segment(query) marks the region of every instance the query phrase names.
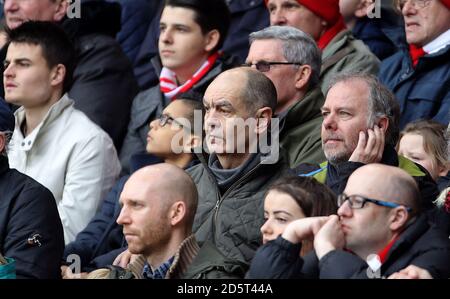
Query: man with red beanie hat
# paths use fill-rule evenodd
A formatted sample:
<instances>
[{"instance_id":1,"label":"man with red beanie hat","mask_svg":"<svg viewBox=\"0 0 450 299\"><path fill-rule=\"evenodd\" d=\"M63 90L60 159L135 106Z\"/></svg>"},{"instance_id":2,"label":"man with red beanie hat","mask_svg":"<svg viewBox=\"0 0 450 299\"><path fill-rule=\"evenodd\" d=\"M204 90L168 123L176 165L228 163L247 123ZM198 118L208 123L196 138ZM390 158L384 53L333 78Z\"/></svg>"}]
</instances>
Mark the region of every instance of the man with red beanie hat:
<instances>
[{"instance_id":1,"label":"man with red beanie hat","mask_svg":"<svg viewBox=\"0 0 450 299\"><path fill-rule=\"evenodd\" d=\"M291 26L301 30L309 34L314 38L322 52L321 87L324 94L326 94L331 77L338 72L350 72L359 71L373 74L377 74L379 67L379 61L361 41L355 39L351 33L346 27L342 16L339 9L339 0L265 0L270 14L270 25Z\"/></svg>"},{"instance_id":2,"label":"man with red beanie hat","mask_svg":"<svg viewBox=\"0 0 450 299\"><path fill-rule=\"evenodd\" d=\"M407 45L397 53L383 61L379 75L380 80L394 92L401 108L400 128L404 128L409 122L419 119L432 119L448 126L450 119L450 7L450 0L399 0L397 2L403 16L405 27Z\"/></svg>"}]
</instances>

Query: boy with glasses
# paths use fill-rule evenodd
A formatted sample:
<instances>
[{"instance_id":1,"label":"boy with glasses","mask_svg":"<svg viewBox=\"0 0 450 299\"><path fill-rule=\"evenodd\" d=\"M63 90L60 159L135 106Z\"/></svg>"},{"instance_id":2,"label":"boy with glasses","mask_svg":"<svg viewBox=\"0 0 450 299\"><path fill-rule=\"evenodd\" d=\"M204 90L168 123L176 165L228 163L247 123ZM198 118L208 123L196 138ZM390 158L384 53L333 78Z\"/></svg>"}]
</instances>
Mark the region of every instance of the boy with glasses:
<instances>
[{"instance_id":1,"label":"boy with glasses","mask_svg":"<svg viewBox=\"0 0 450 299\"><path fill-rule=\"evenodd\" d=\"M450 242L447 235L436 227L429 224L426 217L420 212L420 194L413 178L404 171L396 167L379 164L370 164L360 168L351 175L343 194L339 198L338 202L340 206L336 215L325 217L315 217L298 220L289 224L282 236L261 248L253 261L250 271L251 278L290 278L314 275L312 269L314 264L317 278L403 278L409 273L426 271L424 277L441 278L448 278L450 273ZM314 237L314 253L302 260L298 255L301 247L300 240ZM406 273L403 277L397 273ZM268 266L263 265L271 264L270 270ZM287 258L288 253L292 259Z\"/></svg>"}]
</instances>

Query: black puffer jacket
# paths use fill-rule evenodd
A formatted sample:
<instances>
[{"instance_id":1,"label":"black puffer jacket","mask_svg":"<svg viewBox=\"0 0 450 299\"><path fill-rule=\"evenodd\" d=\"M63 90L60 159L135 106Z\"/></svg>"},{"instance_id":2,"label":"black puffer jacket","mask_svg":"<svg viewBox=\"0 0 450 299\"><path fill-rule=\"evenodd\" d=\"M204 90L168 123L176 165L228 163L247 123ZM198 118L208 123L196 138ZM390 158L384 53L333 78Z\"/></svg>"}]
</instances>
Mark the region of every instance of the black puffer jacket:
<instances>
[{"instance_id":1,"label":"black puffer jacket","mask_svg":"<svg viewBox=\"0 0 450 299\"><path fill-rule=\"evenodd\" d=\"M81 18L66 19L61 23L63 28L74 41L77 52L78 63L74 73L73 84L69 91L69 95L75 102L75 107L83 112L93 121L109 134L113 140L117 150L119 152L126 133L129 120L129 114L133 98L138 92L138 86L133 71L131 63L116 41L115 36L121 27L121 4L95 0L82 1L81 10Z\"/></svg>"},{"instance_id":2,"label":"black puffer jacket","mask_svg":"<svg viewBox=\"0 0 450 299\"><path fill-rule=\"evenodd\" d=\"M328 253L319 262L313 251L303 259L299 255L301 247L299 244L293 244L285 240L281 236L261 247L256 254L249 271L248 278L256 279L267 278L319 278L323 279L338 278L358 278L362 279L387 277L405 268L411 264L427 270L434 279L446 279L450 277L450 242L447 235L434 226L430 226L425 216L420 216L403 232L389 251L385 263L381 266L381 273L372 273L368 268L368 264L361 258L351 253L340 250L335 250Z\"/></svg>"},{"instance_id":3,"label":"black puffer jacket","mask_svg":"<svg viewBox=\"0 0 450 299\"><path fill-rule=\"evenodd\" d=\"M62 224L57 209L56 202L51 192L33 179L10 168L6 157L0 155L0 251L4 256L16 259L16 278L60 279L60 263L64 248L64 238Z\"/></svg>"}]
</instances>

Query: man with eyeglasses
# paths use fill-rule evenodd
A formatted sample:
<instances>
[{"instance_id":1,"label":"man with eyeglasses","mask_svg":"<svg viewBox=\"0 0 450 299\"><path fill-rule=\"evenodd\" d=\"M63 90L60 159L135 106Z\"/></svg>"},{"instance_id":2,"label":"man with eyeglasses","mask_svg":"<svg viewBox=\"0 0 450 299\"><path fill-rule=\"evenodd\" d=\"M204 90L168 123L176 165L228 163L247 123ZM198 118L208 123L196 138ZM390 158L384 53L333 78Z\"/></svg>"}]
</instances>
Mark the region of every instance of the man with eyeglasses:
<instances>
[{"instance_id":1,"label":"man with eyeglasses","mask_svg":"<svg viewBox=\"0 0 450 299\"><path fill-rule=\"evenodd\" d=\"M398 4L403 16L407 43L394 55L384 60L380 68L379 77L382 82L394 92L401 108L400 129L404 128L409 122L419 119L431 119L446 125L450 123L450 87L450 0L399 0Z\"/></svg>"},{"instance_id":2,"label":"man with eyeglasses","mask_svg":"<svg viewBox=\"0 0 450 299\"><path fill-rule=\"evenodd\" d=\"M450 274L450 242L447 235L430 223L420 209L420 196L417 185L411 176L400 168L379 164L371 164L361 167L352 174L343 193L339 196L337 216L304 218L291 223L280 237L261 248L255 257L250 272L252 278L278 278L313 277L322 279L339 278L410 278L427 277L446 279ZM314 251L303 260L299 256L301 245L300 240L314 237Z\"/></svg>"},{"instance_id":3,"label":"man with eyeglasses","mask_svg":"<svg viewBox=\"0 0 450 299\"><path fill-rule=\"evenodd\" d=\"M132 159L132 172L145 166L162 162L174 165L185 170L197 163L192 153L192 149L202 145L202 128L196 128L194 118L196 110L198 117L202 118L203 108L201 101L201 94L191 92L180 95L180 98L172 102L163 110L161 115L150 123L151 129L147 136L146 155L141 154L135 155ZM116 263L125 268L131 257L120 226L115 222L120 212L119 196L129 176L121 177L112 190L106 197L99 211L92 219L85 229L78 234L74 242L67 245L65 249L62 270L62 277L67 278L75 278L80 276L74 276L72 270L77 270L68 267L71 261L67 258L72 254L77 254L80 258L82 273L113 264L114 260L118 257Z\"/></svg>"},{"instance_id":4,"label":"man with eyeglasses","mask_svg":"<svg viewBox=\"0 0 450 299\"><path fill-rule=\"evenodd\" d=\"M301 163L320 163L325 158L321 149L320 134L321 119L320 108L325 100L319 86L319 80L321 61L320 51L312 38L308 35L297 29L287 26L272 26L260 31L251 33L249 37L250 41L250 48L246 61L246 65L250 66L261 72L271 80L277 91L277 104L275 112L280 119L280 144L286 151L288 155L290 166L293 167Z\"/></svg>"},{"instance_id":5,"label":"man with eyeglasses","mask_svg":"<svg viewBox=\"0 0 450 299\"><path fill-rule=\"evenodd\" d=\"M379 60L362 41L355 39L351 32L347 29L339 9L339 0L265 0L269 12L271 25L290 26L297 28L310 35L316 42L322 54L322 63L320 77L320 85L324 95L328 89L330 79L337 73L353 71L367 72L376 75L379 70Z\"/></svg>"}]
</instances>

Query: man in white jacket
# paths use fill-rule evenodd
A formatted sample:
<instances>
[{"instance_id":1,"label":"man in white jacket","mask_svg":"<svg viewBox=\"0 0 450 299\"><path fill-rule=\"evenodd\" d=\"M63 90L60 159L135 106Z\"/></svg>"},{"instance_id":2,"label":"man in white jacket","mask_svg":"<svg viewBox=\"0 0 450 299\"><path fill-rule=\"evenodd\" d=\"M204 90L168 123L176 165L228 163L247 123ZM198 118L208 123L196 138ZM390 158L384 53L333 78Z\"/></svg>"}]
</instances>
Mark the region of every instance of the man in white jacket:
<instances>
[{"instance_id":1,"label":"man in white jacket","mask_svg":"<svg viewBox=\"0 0 450 299\"><path fill-rule=\"evenodd\" d=\"M84 114L73 107L73 102L65 93L70 87L75 58L73 46L62 30L56 25L49 22L32 21L24 24L9 32L10 44L4 64L4 85L6 102L21 106L15 113L16 124L8 155L10 166L30 176L48 188L53 194L57 202L58 209L64 228L65 244L73 241L78 232L84 228L95 213L100 201L109 190L120 172L120 164L112 141L105 132L91 121Z\"/></svg>"}]
</instances>

